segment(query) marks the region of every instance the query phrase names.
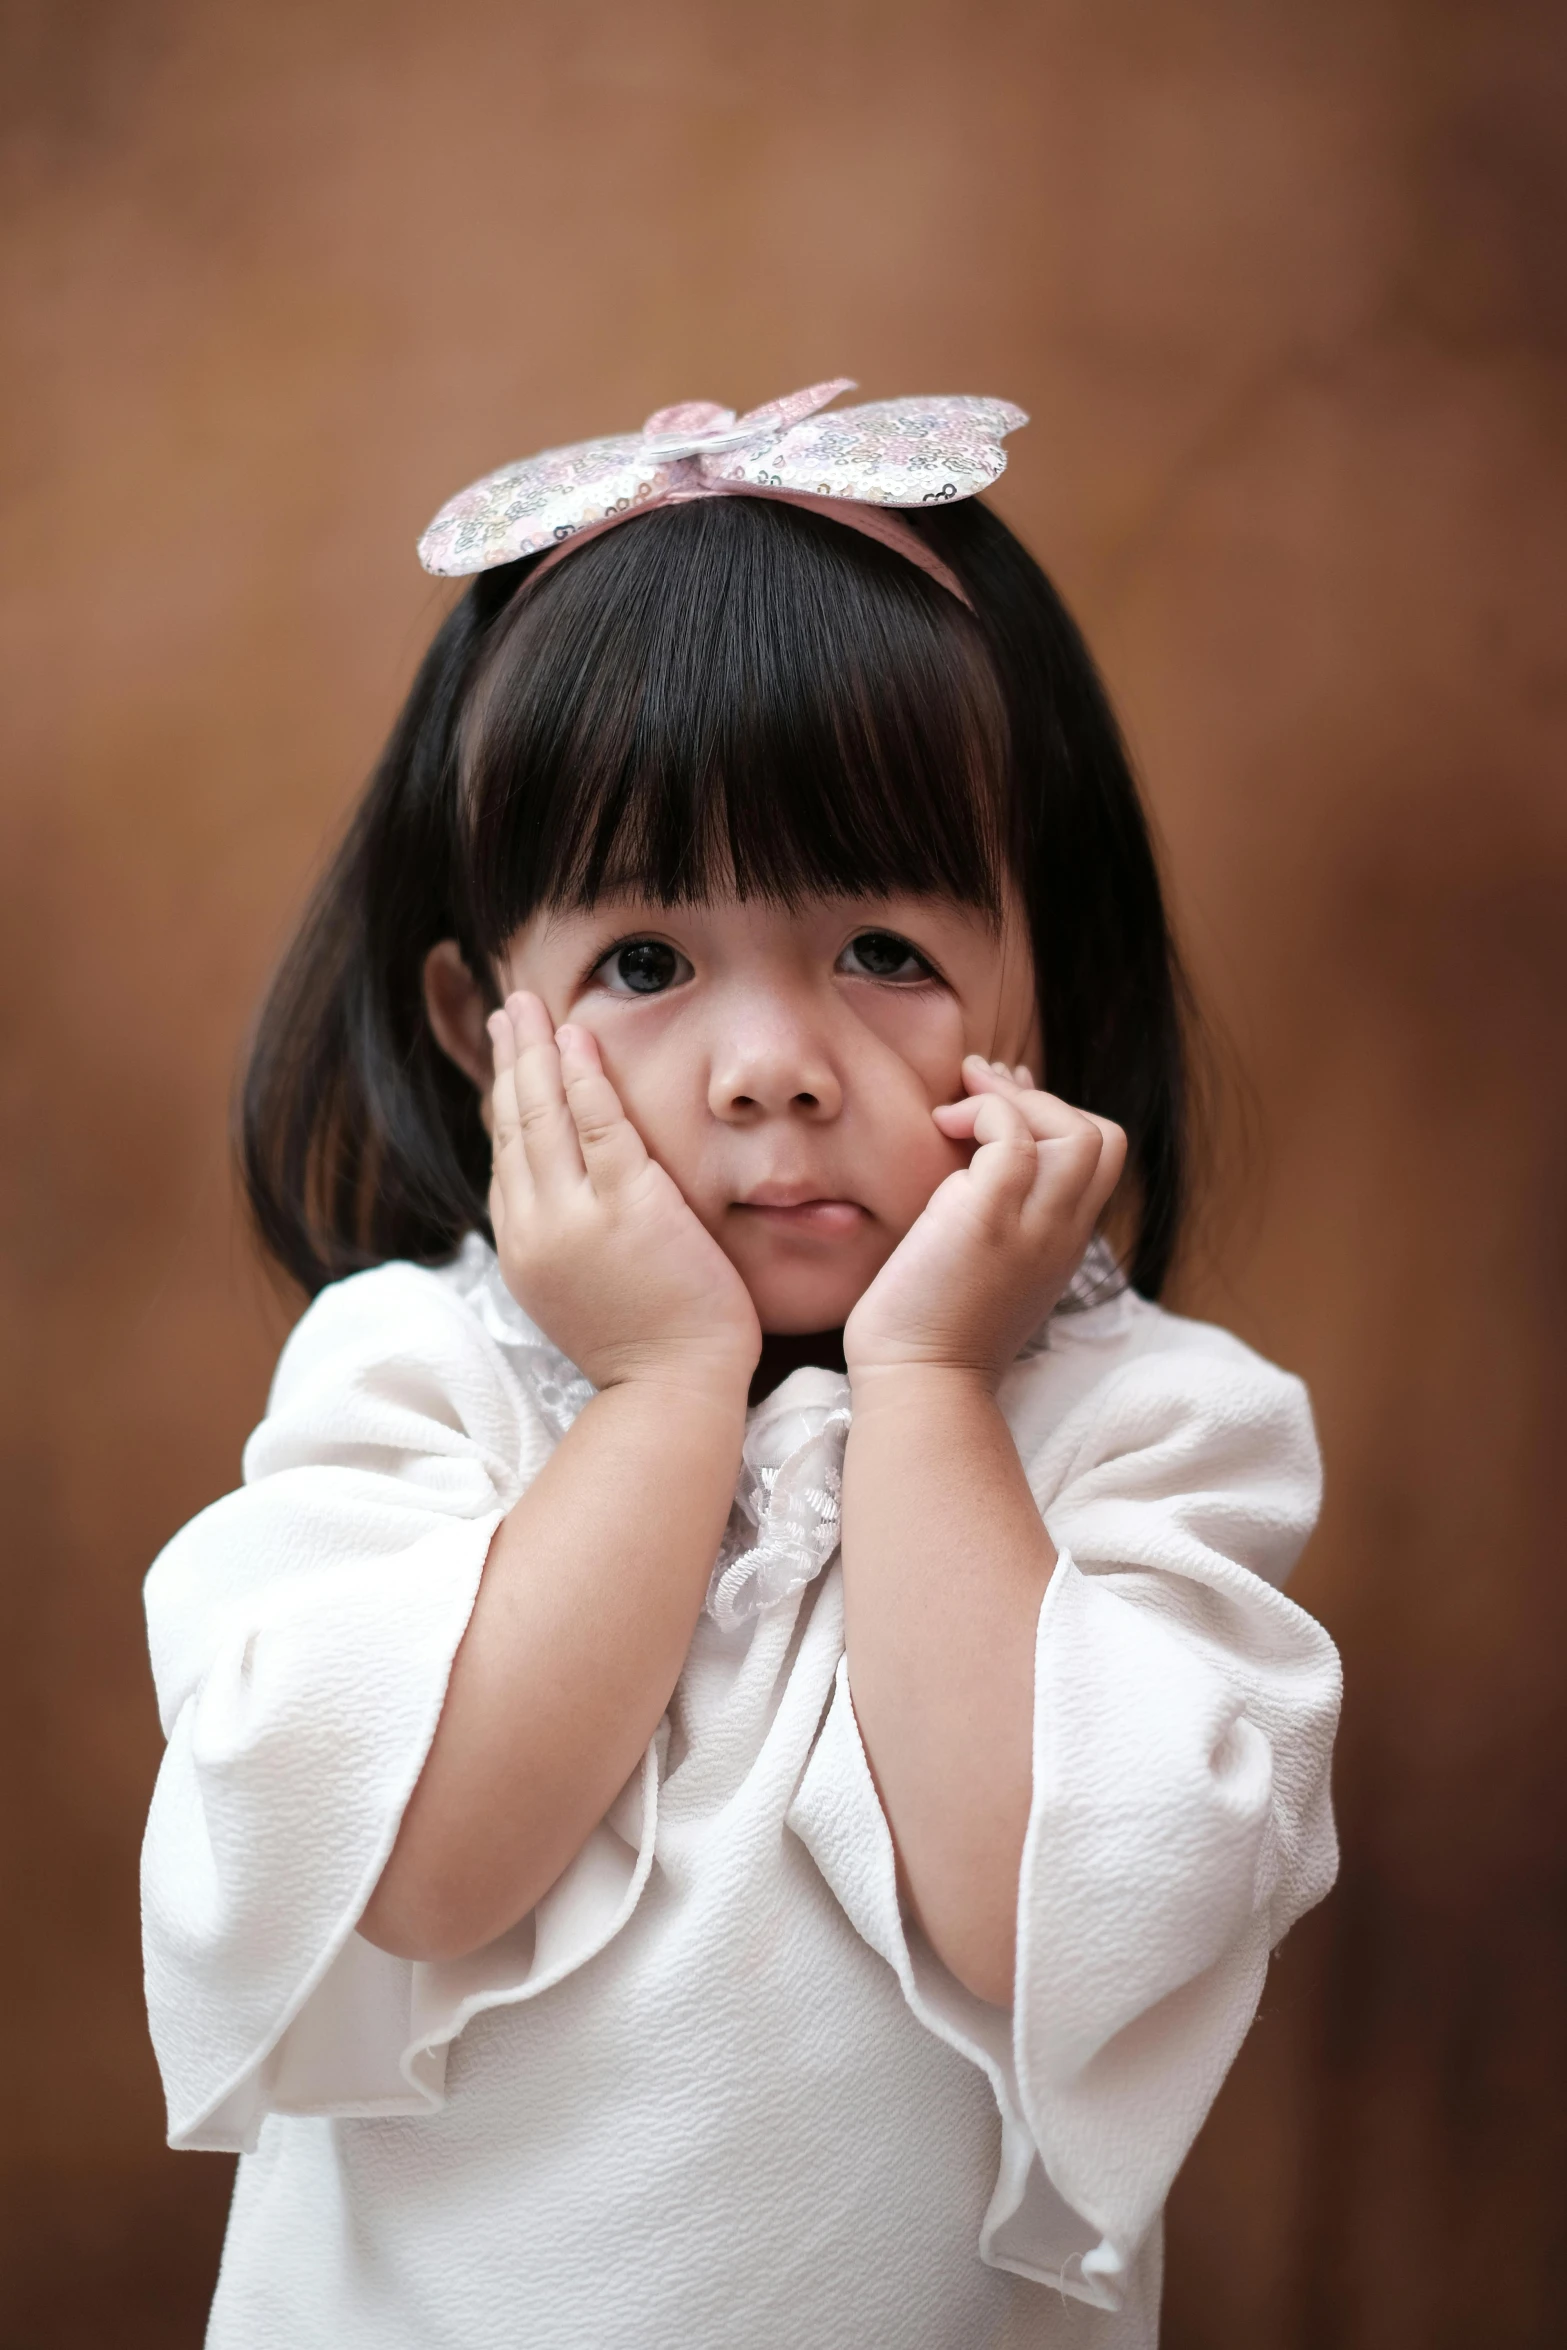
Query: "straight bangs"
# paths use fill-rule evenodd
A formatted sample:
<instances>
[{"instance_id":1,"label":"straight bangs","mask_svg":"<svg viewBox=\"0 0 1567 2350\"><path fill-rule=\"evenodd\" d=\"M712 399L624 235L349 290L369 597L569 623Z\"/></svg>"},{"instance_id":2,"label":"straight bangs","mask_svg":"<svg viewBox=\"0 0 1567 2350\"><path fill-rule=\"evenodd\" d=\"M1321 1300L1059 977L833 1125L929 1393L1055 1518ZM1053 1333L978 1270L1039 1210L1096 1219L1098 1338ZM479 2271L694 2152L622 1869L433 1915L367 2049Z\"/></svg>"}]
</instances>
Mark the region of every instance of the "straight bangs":
<instances>
[{"instance_id":1,"label":"straight bangs","mask_svg":"<svg viewBox=\"0 0 1567 2350\"><path fill-rule=\"evenodd\" d=\"M533 586L526 577L496 625L459 729L458 894L476 970L541 906L580 908L622 892L673 906L732 894L794 906L808 895L941 894L999 917L1005 876L1018 859L1008 807L1009 748L1005 700L978 624L960 602L906 559L842 525L783 504L736 496L661 509L604 533Z\"/></svg>"}]
</instances>

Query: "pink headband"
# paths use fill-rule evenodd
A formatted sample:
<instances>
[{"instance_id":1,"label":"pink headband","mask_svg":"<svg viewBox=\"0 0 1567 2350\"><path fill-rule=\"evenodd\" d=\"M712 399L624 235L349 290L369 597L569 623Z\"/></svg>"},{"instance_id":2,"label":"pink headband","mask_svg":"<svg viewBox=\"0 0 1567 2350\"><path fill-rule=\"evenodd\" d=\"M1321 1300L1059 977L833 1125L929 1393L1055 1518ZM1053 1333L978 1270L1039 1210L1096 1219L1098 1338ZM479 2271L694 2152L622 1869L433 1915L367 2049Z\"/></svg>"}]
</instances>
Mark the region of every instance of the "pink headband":
<instances>
[{"instance_id":1,"label":"pink headband","mask_svg":"<svg viewBox=\"0 0 1567 2350\"><path fill-rule=\"evenodd\" d=\"M966 396L888 401L819 414L852 380L834 379L769 403L742 416L708 402L684 403L655 412L641 432L550 449L484 477L444 504L418 544L425 570L441 576L469 575L550 547L556 550L530 575L535 579L576 545L654 507L725 494L772 498L827 515L905 556L966 604L970 601L958 580L894 509L953 503L987 488L1006 467L1002 437L1029 420L1009 402Z\"/></svg>"}]
</instances>

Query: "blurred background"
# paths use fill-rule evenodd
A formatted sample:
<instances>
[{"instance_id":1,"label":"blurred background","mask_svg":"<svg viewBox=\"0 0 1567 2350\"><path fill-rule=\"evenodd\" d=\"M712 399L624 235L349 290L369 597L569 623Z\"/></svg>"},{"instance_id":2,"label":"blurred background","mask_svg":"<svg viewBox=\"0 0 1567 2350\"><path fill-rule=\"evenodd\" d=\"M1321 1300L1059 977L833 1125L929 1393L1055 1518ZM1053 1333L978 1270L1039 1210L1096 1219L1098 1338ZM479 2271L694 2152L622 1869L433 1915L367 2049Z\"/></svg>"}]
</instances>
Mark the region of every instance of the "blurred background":
<instances>
[{"instance_id":1,"label":"blurred background","mask_svg":"<svg viewBox=\"0 0 1567 2350\"><path fill-rule=\"evenodd\" d=\"M138 1579L174 1527L231 1483L292 1309L255 1268L229 1176L226 1108L250 1012L448 596L415 565L413 539L445 496L498 462L699 396L742 407L842 371L870 398L928 390L1000 393L1032 412L994 499L1078 609L1123 710L1160 832L1180 931L1231 1072L1212 1192L1178 1292L1310 1380L1327 1454L1328 1507L1295 1588L1343 1645L1350 1693L1337 1782L1344 1881L1282 1951L1255 2031L1173 2198L1165 2338L1172 2350L1517 2350L1567 2339L1567 2075L1562 1546L1567 739L1567 282L1563 276L1567 16L1525 0L803 0L7 0L0 256L6 319L0 955L4 955L6 1635L0 1651L5 2121L0 2156L0 2342L6 2350L194 2350L215 2268L230 2166L168 2151L140 2001L135 1854L160 1747L142 1639Z\"/></svg>"}]
</instances>

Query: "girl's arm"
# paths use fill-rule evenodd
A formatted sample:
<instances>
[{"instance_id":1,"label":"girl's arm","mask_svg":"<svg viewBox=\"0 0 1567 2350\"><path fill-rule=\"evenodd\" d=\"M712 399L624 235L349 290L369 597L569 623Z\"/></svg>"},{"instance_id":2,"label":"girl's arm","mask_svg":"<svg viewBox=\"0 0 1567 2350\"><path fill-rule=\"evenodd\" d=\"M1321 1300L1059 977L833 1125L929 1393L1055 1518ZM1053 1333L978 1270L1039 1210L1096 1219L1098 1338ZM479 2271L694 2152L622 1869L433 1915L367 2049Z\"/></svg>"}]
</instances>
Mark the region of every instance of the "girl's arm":
<instances>
[{"instance_id":1,"label":"girl's arm","mask_svg":"<svg viewBox=\"0 0 1567 2350\"><path fill-rule=\"evenodd\" d=\"M457 1653L436 1734L388 1863L359 1926L366 1938L400 1957L446 1961L482 1946L526 1915L570 1863L635 1768L668 1703L688 1648L732 1498L745 1416L745 1380L724 1389L632 1378L595 1397L494 1535L470 1623Z\"/></svg>"},{"instance_id":2,"label":"girl's arm","mask_svg":"<svg viewBox=\"0 0 1567 2350\"><path fill-rule=\"evenodd\" d=\"M627 1122L586 1032L564 1028L557 1043L539 1000L518 995L494 1018L496 1175L490 1204L502 1269L514 1293L600 1390L495 1535L428 1757L360 1931L399 1956L450 1960L482 1945L523 1917L562 1872L631 1774L674 1690L731 1505L760 1330L743 1283Z\"/></svg>"},{"instance_id":3,"label":"girl's arm","mask_svg":"<svg viewBox=\"0 0 1567 2350\"><path fill-rule=\"evenodd\" d=\"M949 1178L853 1312L844 1338L855 1401L844 1472L843 1539L847 1650L855 1713L896 1844L905 1894L927 1940L956 1977L980 1997L1001 2005L1012 1999L1019 1871L1030 1806L1035 1628L1056 1556L993 1392L1002 1371L1060 1294L1122 1169L1125 1144L1119 1128L1075 1111L979 1062L964 1068L973 1096L935 1114L947 1133L971 1136L979 1146L969 1169Z\"/></svg>"},{"instance_id":4,"label":"girl's arm","mask_svg":"<svg viewBox=\"0 0 1567 2350\"><path fill-rule=\"evenodd\" d=\"M1035 1631L1056 1554L1026 1481L1013 1439L987 1382L964 1368L910 1365L858 1372L843 1491L846 1640L855 1713L898 1850L903 1890L925 1936L954 1975L981 1998L1005 2006L1012 1996L1019 1870L1030 1805Z\"/></svg>"}]
</instances>

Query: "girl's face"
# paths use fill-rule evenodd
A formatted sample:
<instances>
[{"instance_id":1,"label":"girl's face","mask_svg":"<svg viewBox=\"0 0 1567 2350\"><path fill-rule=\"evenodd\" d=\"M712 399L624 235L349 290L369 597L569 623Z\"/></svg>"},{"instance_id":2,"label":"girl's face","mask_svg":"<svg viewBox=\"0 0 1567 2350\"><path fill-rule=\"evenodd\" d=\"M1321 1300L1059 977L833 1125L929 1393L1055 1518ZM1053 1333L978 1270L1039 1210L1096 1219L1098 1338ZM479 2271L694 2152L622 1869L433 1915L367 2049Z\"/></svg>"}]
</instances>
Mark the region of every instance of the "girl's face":
<instances>
[{"instance_id":1,"label":"girl's face","mask_svg":"<svg viewBox=\"0 0 1567 2350\"><path fill-rule=\"evenodd\" d=\"M1033 967L1020 908L1013 902L998 927L977 912L940 899L820 897L793 911L735 898L675 909L620 895L582 912L540 912L514 937L499 970L504 989L537 993L558 1025L568 1020L591 1029L630 1120L745 1280L765 1333L806 1333L837 1329L942 1180L972 1154L939 1134L930 1110L961 1096L960 1063L968 1052L1040 1069Z\"/></svg>"}]
</instances>

